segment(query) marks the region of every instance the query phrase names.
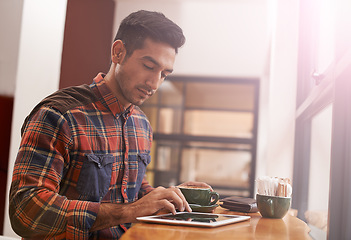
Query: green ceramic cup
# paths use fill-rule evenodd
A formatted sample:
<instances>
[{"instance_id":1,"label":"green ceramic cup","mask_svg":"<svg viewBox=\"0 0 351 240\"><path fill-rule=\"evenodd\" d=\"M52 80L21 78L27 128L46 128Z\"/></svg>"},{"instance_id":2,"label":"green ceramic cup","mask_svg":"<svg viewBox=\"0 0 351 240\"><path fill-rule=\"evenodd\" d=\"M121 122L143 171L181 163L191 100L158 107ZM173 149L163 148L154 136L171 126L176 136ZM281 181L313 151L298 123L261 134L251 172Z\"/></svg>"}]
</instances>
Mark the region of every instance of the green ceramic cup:
<instances>
[{"instance_id":1,"label":"green ceramic cup","mask_svg":"<svg viewBox=\"0 0 351 240\"><path fill-rule=\"evenodd\" d=\"M262 216L262 217L269 218L276 218L280 219L284 217L288 211L290 207L291 203L291 198L289 197L281 197L273 196L261 195L257 194L256 197L257 206L259 211Z\"/></svg>"},{"instance_id":2,"label":"green ceramic cup","mask_svg":"<svg viewBox=\"0 0 351 240\"><path fill-rule=\"evenodd\" d=\"M190 186L186 186L188 187L179 187L179 188L183 194L189 204L197 204L203 206L208 206L216 204L219 198L219 194L216 192L210 190L212 189L206 188L202 188Z\"/></svg>"}]
</instances>

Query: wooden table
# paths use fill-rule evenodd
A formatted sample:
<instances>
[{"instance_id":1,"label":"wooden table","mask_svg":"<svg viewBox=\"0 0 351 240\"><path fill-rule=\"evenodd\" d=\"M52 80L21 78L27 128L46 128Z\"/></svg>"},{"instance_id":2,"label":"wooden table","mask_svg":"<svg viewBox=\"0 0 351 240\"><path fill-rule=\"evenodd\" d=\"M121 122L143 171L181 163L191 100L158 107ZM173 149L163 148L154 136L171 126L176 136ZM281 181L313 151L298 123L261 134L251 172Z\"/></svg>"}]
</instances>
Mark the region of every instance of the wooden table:
<instances>
[{"instance_id":1,"label":"wooden table","mask_svg":"<svg viewBox=\"0 0 351 240\"><path fill-rule=\"evenodd\" d=\"M143 223L136 223L122 236L121 240L181 240L190 239L194 240L211 239L238 239L242 240L251 239L267 239L272 240L276 239L281 240L287 239L291 240L296 239L312 239L309 235L310 230L306 223L299 219L289 214L288 214L282 219L274 219L262 218L259 213L254 213L247 215L251 216L251 220L214 228L203 228L183 226L178 226ZM227 214L246 215L245 213L233 212L220 207L215 210L215 213Z\"/></svg>"}]
</instances>

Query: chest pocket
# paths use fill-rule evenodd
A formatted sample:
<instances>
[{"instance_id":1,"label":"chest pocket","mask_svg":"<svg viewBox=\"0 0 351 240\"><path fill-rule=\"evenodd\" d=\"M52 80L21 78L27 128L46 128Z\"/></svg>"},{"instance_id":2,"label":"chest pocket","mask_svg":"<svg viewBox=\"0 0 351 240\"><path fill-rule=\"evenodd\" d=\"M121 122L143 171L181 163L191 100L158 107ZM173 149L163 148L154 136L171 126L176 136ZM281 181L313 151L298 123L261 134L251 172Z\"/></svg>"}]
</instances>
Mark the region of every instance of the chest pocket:
<instances>
[{"instance_id":1,"label":"chest pocket","mask_svg":"<svg viewBox=\"0 0 351 240\"><path fill-rule=\"evenodd\" d=\"M111 181L112 167L114 160L114 156L107 154L87 154L80 173L77 185L77 189L79 193L88 198L87 200L98 202L102 198L105 196L109 188L110 182Z\"/></svg>"},{"instance_id":2,"label":"chest pocket","mask_svg":"<svg viewBox=\"0 0 351 240\"><path fill-rule=\"evenodd\" d=\"M135 156L130 156L129 158L130 162L135 162L135 163L137 166L137 173L135 185L135 188L128 188L127 192L129 201L134 201L137 196L141 186L142 182L143 179L146 172L146 168L151 161L151 156L147 153L139 153Z\"/></svg>"},{"instance_id":3,"label":"chest pocket","mask_svg":"<svg viewBox=\"0 0 351 240\"><path fill-rule=\"evenodd\" d=\"M141 183L143 179L146 172L146 168L151 161L151 156L148 154L138 154L138 168L137 185L137 189L139 192L141 184Z\"/></svg>"}]
</instances>

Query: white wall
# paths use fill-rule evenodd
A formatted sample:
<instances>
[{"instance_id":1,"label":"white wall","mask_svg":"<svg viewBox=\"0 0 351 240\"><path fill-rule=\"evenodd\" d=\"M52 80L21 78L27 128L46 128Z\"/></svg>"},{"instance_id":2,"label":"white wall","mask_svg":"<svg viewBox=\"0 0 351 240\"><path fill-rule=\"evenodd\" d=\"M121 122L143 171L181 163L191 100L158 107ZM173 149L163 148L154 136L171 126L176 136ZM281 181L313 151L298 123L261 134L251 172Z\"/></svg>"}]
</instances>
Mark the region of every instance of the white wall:
<instances>
[{"instance_id":1,"label":"white wall","mask_svg":"<svg viewBox=\"0 0 351 240\"><path fill-rule=\"evenodd\" d=\"M11 182L13 166L19 145L20 139L20 129L24 119L35 105L43 98L49 94L57 90L59 85L61 57L62 51L64 27L67 1L63 0L32 0L30 1L24 1L20 39L15 95L12 129L10 152L8 183ZM4 235L9 236L16 236L11 229L8 216L8 205L7 203L5 212ZM7 190L9 191L9 183Z\"/></svg>"},{"instance_id":2,"label":"white wall","mask_svg":"<svg viewBox=\"0 0 351 240\"><path fill-rule=\"evenodd\" d=\"M266 143L262 142L258 144L264 144L266 153L264 159L266 163L266 167L265 174L270 176L287 177L292 178L294 149L295 120L296 102L297 58L298 60L298 28L299 6L298 1L282 0L271 0L272 11L274 12L275 20L273 20L272 43L269 80L266 86L268 92L267 113L264 117L268 117L266 125L260 126L263 132L263 128L267 128L265 133L267 137Z\"/></svg>"},{"instance_id":3,"label":"white wall","mask_svg":"<svg viewBox=\"0 0 351 240\"><path fill-rule=\"evenodd\" d=\"M0 0L0 33L1 31L0 45L0 95L10 96L14 96L15 89L16 77L18 55L20 32L21 28L22 10L23 0Z\"/></svg>"},{"instance_id":4,"label":"white wall","mask_svg":"<svg viewBox=\"0 0 351 240\"><path fill-rule=\"evenodd\" d=\"M116 18L114 30L116 29L122 19L130 13L142 9L162 12L168 17L182 27L186 38L186 43L180 50L175 63L175 74L194 75L230 76L241 77L261 77L266 58L269 36L267 30L267 21L266 0L241 0L237 1L219 0L215 1L207 0L185 0L187 1L173 0L164 1L158 0L118 0L116 6Z\"/></svg>"}]
</instances>

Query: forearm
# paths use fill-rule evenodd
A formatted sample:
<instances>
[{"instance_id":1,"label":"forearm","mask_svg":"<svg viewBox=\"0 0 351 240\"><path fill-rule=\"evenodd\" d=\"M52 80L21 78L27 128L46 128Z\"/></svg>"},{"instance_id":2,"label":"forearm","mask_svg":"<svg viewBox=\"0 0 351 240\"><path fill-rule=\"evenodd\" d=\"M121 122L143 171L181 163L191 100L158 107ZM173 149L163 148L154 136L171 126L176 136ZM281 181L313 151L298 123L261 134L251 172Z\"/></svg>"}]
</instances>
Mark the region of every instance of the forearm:
<instances>
[{"instance_id":1,"label":"forearm","mask_svg":"<svg viewBox=\"0 0 351 240\"><path fill-rule=\"evenodd\" d=\"M135 202L123 204L109 203L102 203L95 222L90 230L90 231L94 231L103 229L125 223L130 223L135 222L137 217L155 214L161 210L166 210L171 212L175 214L177 209L181 211L188 210L186 211L191 211L190 207L189 207L184 198L181 194L179 189L173 188L166 189L162 187L159 187L149 192L149 193Z\"/></svg>"},{"instance_id":2,"label":"forearm","mask_svg":"<svg viewBox=\"0 0 351 240\"><path fill-rule=\"evenodd\" d=\"M90 232L96 231L108 228L122 224L127 223L135 222L137 216L135 215L135 211L133 211L134 207L132 204L128 203L124 204L108 203L101 203L100 206L96 219L93 225L90 230Z\"/></svg>"},{"instance_id":3,"label":"forearm","mask_svg":"<svg viewBox=\"0 0 351 240\"><path fill-rule=\"evenodd\" d=\"M97 203L73 200L67 200L67 198L46 190L42 190L30 189L26 191L16 191L12 188L10 199L10 207L9 205L11 223L14 230L20 236L27 238L37 238L52 237L59 234L65 234L66 230L68 226L75 230L88 233L95 220L100 205Z\"/></svg>"},{"instance_id":4,"label":"forearm","mask_svg":"<svg viewBox=\"0 0 351 240\"><path fill-rule=\"evenodd\" d=\"M100 230L115 226L126 223L131 223L136 221L136 217L141 216L142 211L138 210L137 209L143 206L138 206L138 203L135 202L133 203L118 204L114 203L101 203L99 211L95 222L90 230L91 232ZM154 189L144 178L139 192L139 199L143 197L149 193ZM140 213L138 214L135 213Z\"/></svg>"}]
</instances>

